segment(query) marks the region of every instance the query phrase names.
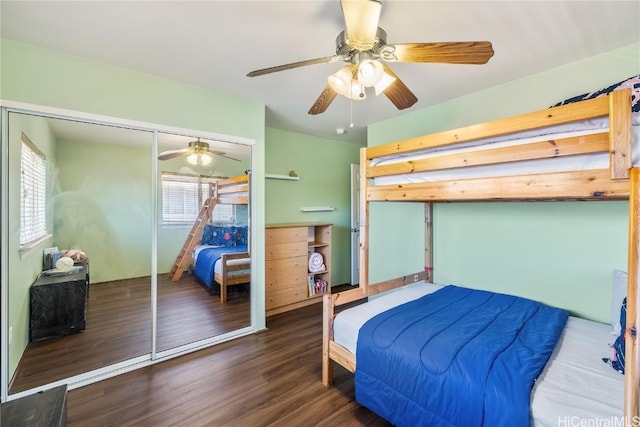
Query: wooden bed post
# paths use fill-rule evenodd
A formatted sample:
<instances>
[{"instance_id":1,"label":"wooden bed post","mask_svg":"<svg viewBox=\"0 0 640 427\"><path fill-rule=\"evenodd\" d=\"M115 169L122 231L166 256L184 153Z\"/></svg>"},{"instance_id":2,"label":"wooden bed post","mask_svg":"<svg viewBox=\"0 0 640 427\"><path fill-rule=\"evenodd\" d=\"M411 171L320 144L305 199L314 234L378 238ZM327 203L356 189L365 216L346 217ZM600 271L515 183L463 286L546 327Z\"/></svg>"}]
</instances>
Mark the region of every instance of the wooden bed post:
<instances>
[{"instance_id":1,"label":"wooden bed post","mask_svg":"<svg viewBox=\"0 0 640 427\"><path fill-rule=\"evenodd\" d=\"M427 282L433 282L433 245L432 224L433 206L431 202L426 202L425 205L425 269L427 273Z\"/></svg>"},{"instance_id":2,"label":"wooden bed post","mask_svg":"<svg viewBox=\"0 0 640 427\"><path fill-rule=\"evenodd\" d=\"M359 275L359 285L364 294L368 294L369 278L369 260L368 256L369 250L369 203L367 195L368 180L367 176L368 162L366 154L366 147L360 148L360 200L359 237L360 241L359 250L359 264L360 268Z\"/></svg>"},{"instance_id":3,"label":"wooden bed post","mask_svg":"<svg viewBox=\"0 0 640 427\"><path fill-rule=\"evenodd\" d=\"M333 339L333 330L334 308L333 300L330 295L326 294L323 297L323 333L322 337L323 341L322 356L322 382L325 387L331 387L333 380L333 367L332 362L329 356L329 349L330 343Z\"/></svg>"},{"instance_id":4,"label":"wooden bed post","mask_svg":"<svg viewBox=\"0 0 640 427\"><path fill-rule=\"evenodd\" d=\"M637 289L638 277L638 256L640 217L640 171L636 168L631 168L631 127L629 125L631 121L631 97L630 90L613 91L609 96L609 124L610 160L611 180L630 178L629 202L628 268L627 293L627 308L625 342L625 364L624 425L634 425L639 414L640 360L639 344L636 333L640 321L638 309L639 305Z\"/></svg>"},{"instance_id":5,"label":"wooden bed post","mask_svg":"<svg viewBox=\"0 0 640 427\"><path fill-rule=\"evenodd\" d=\"M631 93L629 89L614 91L609 95L609 140L610 146L609 150L610 160L611 179L624 179L629 178L629 171L632 166L631 144Z\"/></svg>"},{"instance_id":6,"label":"wooden bed post","mask_svg":"<svg viewBox=\"0 0 640 427\"><path fill-rule=\"evenodd\" d=\"M639 254L638 249L639 245L640 213L640 169L632 167L630 179L629 211L628 264L627 305L625 348L625 398L624 405L625 425L631 425L639 414L639 401L640 371L639 367L640 359L639 345L636 334L636 328L640 323L638 307L638 293L637 293Z\"/></svg>"}]
</instances>

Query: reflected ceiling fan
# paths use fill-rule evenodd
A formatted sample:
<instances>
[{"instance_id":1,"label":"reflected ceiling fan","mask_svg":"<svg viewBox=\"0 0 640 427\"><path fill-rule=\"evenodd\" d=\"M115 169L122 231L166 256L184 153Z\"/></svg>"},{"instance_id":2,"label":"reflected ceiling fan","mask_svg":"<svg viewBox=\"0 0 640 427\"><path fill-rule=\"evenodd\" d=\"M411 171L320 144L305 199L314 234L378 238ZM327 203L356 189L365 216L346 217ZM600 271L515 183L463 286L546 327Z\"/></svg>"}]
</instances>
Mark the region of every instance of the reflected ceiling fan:
<instances>
[{"instance_id":1,"label":"reflected ceiling fan","mask_svg":"<svg viewBox=\"0 0 640 427\"><path fill-rule=\"evenodd\" d=\"M212 159L211 154L221 156L232 160L239 161L241 160L227 156L225 153L219 151L211 150L207 142L201 141L198 137L198 140L189 142L187 148L172 150L167 150L160 153L158 157L159 160L167 160L183 156L187 156L187 160L190 164L205 166L211 163Z\"/></svg>"},{"instance_id":2,"label":"reflected ceiling fan","mask_svg":"<svg viewBox=\"0 0 640 427\"><path fill-rule=\"evenodd\" d=\"M252 71L246 75L252 77L309 65L342 61L348 64L336 73L328 77L328 84L308 112L313 115L324 113L338 93L354 101L366 98L365 88L373 87L376 95L382 93L400 110L413 106L417 102L417 98L389 67L386 62L424 62L458 64L485 64L494 54L491 43L487 41L386 44L387 34L383 29L378 27L382 4L376 0L340 0L345 22L345 30L339 34L336 40L336 55L308 60Z\"/></svg>"}]
</instances>

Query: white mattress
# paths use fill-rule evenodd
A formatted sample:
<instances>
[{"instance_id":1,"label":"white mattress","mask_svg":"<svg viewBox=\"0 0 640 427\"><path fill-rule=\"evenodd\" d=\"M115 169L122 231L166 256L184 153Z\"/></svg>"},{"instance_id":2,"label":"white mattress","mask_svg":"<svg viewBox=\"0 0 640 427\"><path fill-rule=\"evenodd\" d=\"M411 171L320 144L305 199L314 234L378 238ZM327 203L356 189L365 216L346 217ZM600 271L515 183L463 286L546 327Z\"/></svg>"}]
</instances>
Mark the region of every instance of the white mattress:
<instances>
[{"instance_id":1,"label":"white mattress","mask_svg":"<svg viewBox=\"0 0 640 427\"><path fill-rule=\"evenodd\" d=\"M227 271L227 277L232 277L246 274L250 273L250 269L243 269L237 270ZM228 260L227 265L229 266L242 264L250 262L251 258L243 258L239 259ZM222 274L222 266L221 259L216 261L214 268L214 274Z\"/></svg>"},{"instance_id":2,"label":"white mattress","mask_svg":"<svg viewBox=\"0 0 640 427\"><path fill-rule=\"evenodd\" d=\"M576 425L580 422L602 423L608 421L615 426L614 420L620 423L623 412L624 377L602 361L602 357L611 357L612 349L608 346L614 339L609 325L577 318L570 317L566 327L547 365L535 384L532 394L531 413L534 426ZM334 320L334 340L355 354L359 329L368 319L385 310L418 298L441 288L441 286L422 282L409 285L374 298L367 303L350 308L339 313Z\"/></svg>"},{"instance_id":3,"label":"white mattress","mask_svg":"<svg viewBox=\"0 0 640 427\"><path fill-rule=\"evenodd\" d=\"M413 183L513 175L587 170L607 168L609 164L609 153L583 155L526 161L511 163L432 171L390 176L378 177L374 179L375 185L405 184ZM457 153L543 141L600 132L608 131L608 118L602 118L533 130L499 137L482 139L450 146L421 150L416 152L385 156L371 160L371 166L386 165L413 160L429 158ZM632 117L632 162L634 166L640 165L640 114L634 113Z\"/></svg>"},{"instance_id":4,"label":"white mattress","mask_svg":"<svg viewBox=\"0 0 640 427\"><path fill-rule=\"evenodd\" d=\"M416 299L433 292L441 288L441 286L422 282L418 282L381 295L370 298L368 303L362 304L341 312L334 318L334 341L348 349L351 353L356 354L357 340L359 330L366 321L378 314L391 308Z\"/></svg>"}]
</instances>

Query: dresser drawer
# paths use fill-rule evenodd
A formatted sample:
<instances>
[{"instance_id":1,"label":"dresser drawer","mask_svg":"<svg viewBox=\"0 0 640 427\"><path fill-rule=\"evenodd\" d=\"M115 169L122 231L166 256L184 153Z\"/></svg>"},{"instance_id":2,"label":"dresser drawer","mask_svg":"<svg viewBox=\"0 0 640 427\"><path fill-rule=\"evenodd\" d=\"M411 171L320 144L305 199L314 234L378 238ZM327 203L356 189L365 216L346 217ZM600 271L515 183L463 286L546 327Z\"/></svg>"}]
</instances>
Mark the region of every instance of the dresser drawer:
<instances>
[{"instance_id":1,"label":"dresser drawer","mask_svg":"<svg viewBox=\"0 0 640 427\"><path fill-rule=\"evenodd\" d=\"M306 290L306 285L308 282L307 256L300 256L298 257L272 260L265 263L265 278L266 292L268 293L274 290L280 290L294 288L301 288Z\"/></svg>"},{"instance_id":2,"label":"dresser drawer","mask_svg":"<svg viewBox=\"0 0 640 427\"><path fill-rule=\"evenodd\" d=\"M307 242L308 236L308 231L307 227L287 227L285 228L267 228L265 232L265 242L267 247L273 244L292 242Z\"/></svg>"},{"instance_id":3,"label":"dresser drawer","mask_svg":"<svg viewBox=\"0 0 640 427\"><path fill-rule=\"evenodd\" d=\"M298 286L298 289L288 289L271 291L267 293L267 297L265 303L266 310L270 310L276 308L304 301L308 296L308 292L306 288Z\"/></svg>"},{"instance_id":4,"label":"dresser drawer","mask_svg":"<svg viewBox=\"0 0 640 427\"><path fill-rule=\"evenodd\" d=\"M301 257L299 256L307 257L308 248L307 242L289 242L265 245L265 261L280 259L289 259L295 257Z\"/></svg>"}]
</instances>

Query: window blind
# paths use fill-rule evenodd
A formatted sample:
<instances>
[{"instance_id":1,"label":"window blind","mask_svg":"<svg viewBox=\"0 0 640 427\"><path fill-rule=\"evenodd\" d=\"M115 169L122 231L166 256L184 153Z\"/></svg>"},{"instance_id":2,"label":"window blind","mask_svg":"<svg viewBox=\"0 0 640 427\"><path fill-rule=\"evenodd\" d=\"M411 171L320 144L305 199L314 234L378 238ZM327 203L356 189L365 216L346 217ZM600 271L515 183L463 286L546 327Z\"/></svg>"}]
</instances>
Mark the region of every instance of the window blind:
<instances>
[{"instance_id":1,"label":"window blind","mask_svg":"<svg viewBox=\"0 0 640 427\"><path fill-rule=\"evenodd\" d=\"M179 174L163 172L161 176L162 186L162 219L163 223L174 224L180 224L191 223L195 221L202 206L210 194L210 185L216 182L215 178L192 175ZM233 205L218 205L213 209L212 222L227 222L235 220L235 209Z\"/></svg>"},{"instance_id":2,"label":"window blind","mask_svg":"<svg viewBox=\"0 0 640 427\"><path fill-rule=\"evenodd\" d=\"M23 132L22 136L21 157L21 186L20 209L20 245L24 246L45 236L47 232L46 225L46 159L44 155L30 140Z\"/></svg>"}]
</instances>

